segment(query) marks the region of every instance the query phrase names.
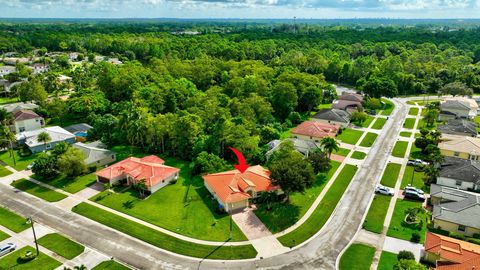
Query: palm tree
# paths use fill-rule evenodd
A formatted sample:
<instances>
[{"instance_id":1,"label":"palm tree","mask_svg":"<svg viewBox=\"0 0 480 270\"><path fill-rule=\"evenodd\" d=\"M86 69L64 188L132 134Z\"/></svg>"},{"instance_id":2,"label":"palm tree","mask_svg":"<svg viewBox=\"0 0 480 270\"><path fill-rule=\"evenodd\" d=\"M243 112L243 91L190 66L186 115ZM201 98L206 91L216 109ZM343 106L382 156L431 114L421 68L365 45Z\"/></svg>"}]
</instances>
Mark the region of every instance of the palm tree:
<instances>
[{"instance_id":1,"label":"palm tree","mask_svg":"<svg viewBox=\"0 0 480 270\"><path fill-rule=\"evenodd\" d=\"M16 162L15 157L13 150L13 143L15 142L16 138L14 133L6 126L1 126L0 131L0 146L3 148L8 147L9 149L10 157L12 157L13 158L14 166L16 166Z\"/></svg>"},{"instance_id":2,"label":"palm tree","mask_svg":"<svg viewBox=\"0 0 480 270\"><path fill-rule=\"evenodd\" d=\"M425 180L426 184L430 184L435 182L440 173L440 171L437 167L432 164L432 165L429 166L425 168L424 172L425 176Z\"/></svg>"},{"instance_id":3,"label":"palm tree","mask_svg":"<svg viewBox=\"0 0 480 270\"><path fill-rule=\"evenodd\" d=\"M338 141L334 138L330 137L325 137L321 140L320 145L322 146L323 150L327 152L329 157L330 158L333 151L338 151L339 149L339 145Z\"/></svg>"},{"instance_id":4,"label":"palm tree","mask_svg":"<svg viewBox=\"0 0 480 270\"><path fill-rule=\"evenodd\" d=\"M46 144L51 141L51 137L50 136L47 132L43 131L44 132L39 133L37 139L38 142L43 142L44 144L44 148L46 151Z\"/></svg>"}]
</instances>

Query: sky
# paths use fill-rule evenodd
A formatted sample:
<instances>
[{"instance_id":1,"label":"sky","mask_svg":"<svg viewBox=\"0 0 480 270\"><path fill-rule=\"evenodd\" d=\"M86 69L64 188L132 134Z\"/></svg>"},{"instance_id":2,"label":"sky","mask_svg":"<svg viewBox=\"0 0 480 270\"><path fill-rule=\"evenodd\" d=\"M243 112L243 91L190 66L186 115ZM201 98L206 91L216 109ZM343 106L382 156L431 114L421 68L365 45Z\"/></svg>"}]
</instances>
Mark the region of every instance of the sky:
<instances>
[{"instance_id":1,"label":"sky","mask_svg":"<svg viewBox=\"0 0 480 270\"><path fill-rule=\"evenodd\" d=\"M480 0L0 0L0 17L7 18L245 18L249 19L258 18L291 18L295 17L308 19L357 18L480 18Z\"/></svg>"}]
</instances>

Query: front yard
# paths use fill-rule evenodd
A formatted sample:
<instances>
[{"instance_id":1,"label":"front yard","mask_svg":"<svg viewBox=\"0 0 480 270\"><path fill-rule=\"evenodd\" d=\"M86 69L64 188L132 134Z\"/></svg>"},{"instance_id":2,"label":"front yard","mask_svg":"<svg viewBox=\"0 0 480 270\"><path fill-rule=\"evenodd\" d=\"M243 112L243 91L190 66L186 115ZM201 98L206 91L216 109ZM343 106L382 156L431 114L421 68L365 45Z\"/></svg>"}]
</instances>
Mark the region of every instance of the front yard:
<instances>
[{"instance_id":1,"label":"front yard","mask_svg":"<svg viewBox=\"0 0 480 270\"><path fill-rule=\"evenodd\" d=\"M11 157L9 151L4 151L0 153L0 160L7 164L8 165L19 171L24 170L26 169L28 165L32 163L37 158L38 154L34 154L27 156L24 157L20 156L18 151L14 149L14 155L16 163L16 165L14 165L13 157Z\"/></svg>"},{"instance_id":2,"label":"front yard","mask_svg":"<svg viewBox=\"0 0 480 270\"><path fill-rule=\"evenodd\" d=\"M0 177L8 176L9 175L13 173L11 171L7 169L3 166L0 165Z\"/></svg>"},{"instance_id":3,"label":"front yard","mask_svg":"<svg viewBox=\"0 0 480 270\"><path fill-rule=\"evenodd\" d=\"M35 249L29 246L20 249L0 259L0 269L19 270L51 270L55 269L61 265L61 263L50 257L42 253L40 253L38 257L32 260L26 262L20 259L20 256L24 255L28 251L29 251L35 254L36 253Z\"/></svg>"},{"instance_id":4,"label":"front yard","mask_svg":"<svg viewBox=\"0 0 480 270\"><path fill-rule=\"evenodd\" d=\"M61 174L56 177L52 179L46 179L40 176L36 175L32 175L32 178L50 185L63 190L70 193L76 193L93 184L96 182L96 178L95 173L91 173L84 175L80 176L73 179Z\"/></svg>"},{"instance_id":5,"label":"front yard","mask_svg":"<svg viewBox=\"0 0 480 270\"><path fill-rule=\"evenodd\" d=\"M359 151L355 151L352 155L351 157L354 159L361 160L365 159L365 158L367 154L363 152Z\"/></svg>"},{"instance_id":6,"label":"front yard","mask_svg":"<svg viewBox=\"0 0 480 270\"><path fill-rule=\"evenodd\" d=\"M375 252L375 248L371 246L364 244L354 243L347 249L340 259L339 268L341 270L369 270L373 260Z\"/></svg>"},{"instance_id":7,"label":"front yard","mask_svg":"<svg viewBox=\"0 0 480 270\"><path fill-rule=\"evenodd\" d=\"M385 106L382 111L381 114L381 115L388 116L391 114L395 107L394 103L387 99L382 98L382 100L385 104Z\"/></svg>"},{"instance_id":8,"label":"front yard","mask_svg":"<svg viewBox=\"0 0 480 270\"><path fill-rule=\"evenodd\" d=\"M10 237L8 234L2 231L0 231L0 242Z\"/></svg>"},{"instance_id":9,"label":"front yard","mask_svg":"<svg viewBox=\"0 0 480 270\"><path fill-rule=\"evenodd\" d=\"M392 270L394 265L398 262L397 255L397 254L385 251L382 251L379 262L377 270Z\"/></svg>"},{"instance_id":10,"label":"front yard","mask_svg":"<svg viewBox=\"0 0 480 270\"><path fill-rule=\"evenodd\" d=\"M428 215L426 211L421 211L418 215L418 223L414 224L407 224L405 221L406 211L411 208L422 208L422 203L414 201L397 199L394 211L390 225L388 229L387 235L393 237L405 240L410 241L413 233L419 234L420 238L420 243L424 243L425 235L427 229Z\"/></svg>"},{"instance_id":11,"label":"front yard","mask_svg":"<svg viewBox=\"0 0 480 270\"><path fill-rule=\"evenodd\" d=\"M334 154L346 157L350 152L350 150L345 148L339 148L339 150L337 151L333 151L332 154Z\"/></svg>"},{"instance_id":12,"label":"front yard","mask_svg":"<svg viewBox=\"0 0 480 270\"><path fill-rule=\"evenodd\" d=\"M391 200L391 196L379 195L375 195L371 205L364 222L363 227L365 230L380 234L383 230L383 226L384 222L388 209Z\"/></svg>"},{"instance_id":13,"label":"front yard","mask_svg":"<svg viewBox=\"0 0 480 270\"><path fill-rule=\"evenodd\" d=\"M337 139L343 142L343 143L355 145L358 141L362 135L364 133L361 131L352 129L346 128L348 129L344 129L341 134L337 136Z\"/></svg>"},{"instance_id":14,"label":"front yard","mask_svg":"<svg viewBox=\"0 0 480 270\"><path fill-rule=\"evenodd\" d=\"M367 147L371 147L375 141L378 136L376 133L374 133L368 132L363 139L360 144L360 146Z\"/></svg>"},{"instance_id":15,"label":"front yard","mask_svg":"<svg viewBox=\"0 0 480 270\"><path fill-rule=\"evenodd\" d=\"M413 107L411 109L410 107L408 114L411 116L417 116L419 111L419 108Z\"/></svg>"},{"instance_id":16,"label":"front yard","mask_svg":"<svg viewBox=\"0 0 480 270\"><path fill-rule=\"evenodd\" d=\"M21 179L15 181L11 183L12 186L18 189L45 200L49 202L56 202L66 198L67 196L63 194L42 186L41 186L26 179Z\"/></svg>"},{"instance_id":17,"label":"front yard","mask_svg":"<svg viewBox=\"0 0 480 270\"><path fill-rule=\"evenodd\" d=\"M417 188L421 189L427 193L429 193L430 187L430 186L425 184L424 179L425 175L424 172L420 171L415 171L413 166L407 166L405 170L401 185L401 189L405 188L408 184L411 184Z\"/></svg>"},{"instance_id":18,"label":"front yard","mask_svg":"<svg viewBox=\"0 0 480 270\"><path fill-rule=\"evenodd\" d=\"M102 262L93 268L91 269L94 270L129 270L131 269L113 260L108 260L110 261L106 261Z\"/></svg>"}]
</instances>

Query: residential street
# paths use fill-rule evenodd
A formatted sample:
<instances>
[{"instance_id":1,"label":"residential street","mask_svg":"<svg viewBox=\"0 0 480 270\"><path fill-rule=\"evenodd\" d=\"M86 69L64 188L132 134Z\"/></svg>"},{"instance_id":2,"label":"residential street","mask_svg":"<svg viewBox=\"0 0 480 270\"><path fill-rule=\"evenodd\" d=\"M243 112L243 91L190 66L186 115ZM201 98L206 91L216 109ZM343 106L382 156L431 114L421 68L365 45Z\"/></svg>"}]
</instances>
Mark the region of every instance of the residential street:
<instances>
[{"instance_id":1,"label":"residential street","mask_svg":"<svg viewBox=\"0 0 480 270\"><path fill-rule=\"evenodd\" d=\"M402 121L407 113L407 108L404 104L394 100L396 108L371 149L363 165L358 171L330 219L320 232L309 242L285 254L261 260L254 260L230 262L193 259L163 251L153 246L118 232L100 224L23 193L16 193L10 188L4 185L0 185L0 198L1 204L24 216L32 216L39 222L55 229L71 238L103 253L108 254L140 269L223 269L227 268L234 269L334 269L336 260L342 250L348 245L360 226L373 194L374 187L381 175L396 140L396 136L402 127Z\"/></svg>"}]
</instances>

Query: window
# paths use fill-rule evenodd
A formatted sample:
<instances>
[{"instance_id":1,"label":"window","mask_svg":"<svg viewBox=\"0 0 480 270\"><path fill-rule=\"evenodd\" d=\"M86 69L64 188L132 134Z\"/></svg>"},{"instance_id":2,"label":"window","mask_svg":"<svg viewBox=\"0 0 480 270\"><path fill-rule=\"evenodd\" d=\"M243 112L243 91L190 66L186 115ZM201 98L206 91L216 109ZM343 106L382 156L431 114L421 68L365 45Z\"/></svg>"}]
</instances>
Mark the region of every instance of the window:
<instances>
[{"instance_id":1,"label":"window","mask_svg":"<svg viewBox=\"0 0 480 270\"><path fill-rule=\"evenodd\" d=\"M462 181L458 180L456 180L456 186L461 186L462 185Z\"/></svg>"},{"instance_id":2,"label":"window","mask_svg":"<svg viewBox=\"0 0 480 270\"><path fill-rule=\"evenodd\" d=\"M458 231L463 232L467 231L466 230L466 227L463 225L459 225L458 227Z\"/></svg>"},{"instance_id":3,"label":"window","mask_svg":"<svg viewBox=\"0 0 480 270\"><path fill-rule=\"evenodd\" d=\"M112 155L111 158L114 159L115 159L115 155Z\"/></svg>"},{"instance_id":4,"label":"window","mask_svg":"<svg viewBox=\"0 0 480 270\"><path fill-rule=\"evenodd\" d=\"M458 152L454 152L454 156L457 157L461 154Z\"/></svg>"}]
</instances>

